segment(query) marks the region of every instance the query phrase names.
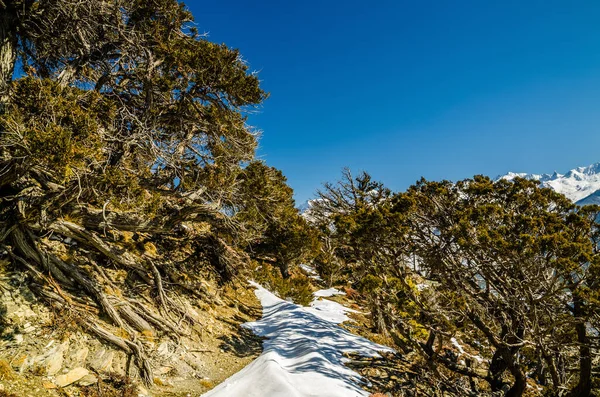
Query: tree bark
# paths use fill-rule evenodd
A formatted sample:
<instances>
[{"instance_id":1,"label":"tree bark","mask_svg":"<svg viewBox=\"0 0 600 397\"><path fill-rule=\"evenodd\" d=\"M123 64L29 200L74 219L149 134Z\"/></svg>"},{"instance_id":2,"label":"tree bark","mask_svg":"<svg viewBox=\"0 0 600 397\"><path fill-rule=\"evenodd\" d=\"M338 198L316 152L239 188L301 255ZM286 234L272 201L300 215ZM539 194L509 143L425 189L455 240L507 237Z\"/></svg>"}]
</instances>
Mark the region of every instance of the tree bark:
<instances>
[{"instance_id":1,"label":"tree bark","mask_svg":"<svg viewBox=\"0 0 600 397\"><path fill-rule=\"evenodd\" d=\"M433 330L429 332L428 338L426 343L423 347L424 351L432 357L434 353L433 346L436 338L436 334Z\"/></svg>"},{"instance_id":2,"label":"tree bark","mask_svg":"<svg viewBox=\"0 0 600 397\"><path fill-rule=\"evenodd\" d=\"M575 325L579 347L579 380L577 385L569 393L566 397L585 397L590 396L591 392L592 362L592 355L588 335L587 337L586 325L583 321L584 315L584 304L581 298L574 293L573 312L574 316L579 322Z\"/></svg>"},{"instance_id":3,"label":"tree bark","mask_svg":"<svg viewBox=\"0 0 600 397\"><path fill-rule=\"evenodd\" d=\"M16 59L17 39L15 25L16 15L12 11L5 9L0 9L0 113L4 112L4 108L9 101L10 96L9 91L10 84L12 80Z\"/></svg>"},{"instance_id":4,"label":"tree bark","mask_svg":"<svg viewBox=\"0 0 600 397\"><path fill-rule=\"evenodd\" d=\"M515 379L513 384L511 388L506 393L505 397L518 397L522 396L527 386L526 377L524 373L519 367L515 365L511 365L510 368L511 373Z\"/></svg>"},{"instance_id":5,"label":"tree bark","mask_svg":"<svg viewBox=\"0 0 600 397\"><path fill-rule=\"evenodd\" d=\"M496 392L501 391L505 383L502 378L503 374L507 368L507 364L504 358L505 353L503 349L499 347L494 353L488 369L488 376L490 380L490 385L492 392Z\"/></svg>"},{"instance_id":6,"label":"tree bark","mask_svg":"<svg viewBox=\"0 0 600 397\"><path fill-rule=\"evenodd\" d=\"M558 373L558 371L556 367L555 361L551 355L544 351L542 351L542 356L544 359L548 367L548 369L551 375L553 385L558 391L558 389L561 385L560 379Z\"/></svg>"}]
</instances>

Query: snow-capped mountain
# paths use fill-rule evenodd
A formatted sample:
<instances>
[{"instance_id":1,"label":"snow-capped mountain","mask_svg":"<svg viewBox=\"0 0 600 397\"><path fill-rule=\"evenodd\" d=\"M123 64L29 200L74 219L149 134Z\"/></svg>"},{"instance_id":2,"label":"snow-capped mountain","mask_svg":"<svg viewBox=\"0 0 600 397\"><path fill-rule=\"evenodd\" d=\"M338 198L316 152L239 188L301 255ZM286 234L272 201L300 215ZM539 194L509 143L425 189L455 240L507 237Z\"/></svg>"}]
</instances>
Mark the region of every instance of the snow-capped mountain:
<instances>
[{"instance_id":1,"label":"snow-capped mountain","mask_svg":"<svg viewBox=\"0 0 600 397\"><path fill-rule=\"evenodd\" d=\"M296 207L300 213L304 213L305 212L311 207L311 202L314 200L307 200L302 203L298 204Z\"/></svg>"},{"instance_id":2,"label":"snow-capped mountain","mask_svg":"<svg viewBox=\"0 0 600 397\"><path fill-rule=\"evenodd\" d=\"M297 206L298 209L302 217L304 217L309 223L316 222L316 220L315 215L313 210L316 205L318 205L318 203L321 199L317 198L315 199L310 199L300 205Z\"/></svg>"},{"instance_id":3,"label":"snow-capped mountain","mask_svg":"<svg viewBox=\"0 0 600 397\"><path fill-rule=\"evenodd\" d=\"M597 190L597 191L588 196L583 199L578 201L577 204L581 206L588 205L600 205L600 190Z\"/></svg>"},{"instance_id":4,"label":"snow-capped mountain","mask_svg":"<svg viewBox=\"0 0 600 397\"><path fill-rule=\"evenodd\" d=\"M521 177L540 181L541 186L551 188L556 191L563 194L568 198L579 205L600 204L600 162L586 167L579 167L571 170L564 174L560 174L555 171L553 174L536 174L516 173L510 172L497 178L511 180L517 177Z\"/></svg>"}]
</instances>

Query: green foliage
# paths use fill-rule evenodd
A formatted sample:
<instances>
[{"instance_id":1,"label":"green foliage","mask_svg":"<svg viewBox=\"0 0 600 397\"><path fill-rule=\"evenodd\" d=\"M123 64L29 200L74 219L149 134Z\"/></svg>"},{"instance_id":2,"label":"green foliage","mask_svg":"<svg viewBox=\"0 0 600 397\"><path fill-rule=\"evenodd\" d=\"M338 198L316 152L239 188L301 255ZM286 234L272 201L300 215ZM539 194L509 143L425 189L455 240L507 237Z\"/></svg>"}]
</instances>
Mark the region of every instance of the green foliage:
<instances>
[{"instance_id":1,"label":"green foliage","mask_svg":"<svg viewBox=\"0 0 600 397\"><path fill-rule=\"evenodd\" d=\"M240 177L240 206L236 218L246 226L246 232L247 250L255 255L274 258L284 277L288 277L289 267L311 260L317 243L314 232L295 207L292 189L286 184L286 179L280 171L261 162L255 160L246 167Z\"/></svg>"},{"instance_id":2,"label":"green foliage","mask_svg":"<svg viewBox=\"0 0 600 397\"><path fill-rule=\"evenodd\" d=\"M378 277L372 274L367 274L363 279L359 281L358 286L360 292L370 294L376 294L378 290L382 287L383 283L380 277Z\"/></svg>"},{"instance_id":3,"label":"green foliage","mask_svg":"<svg viewBox=\"0 0 600 397\"><path fill-rule=\"evenodd\" d=\"M381 333L389 333L399 344L400 349L417 351L429 362L447 371L488 382L491 391L499 391L506 383L517 397L525 390L525 374L533 372L541 385L553 381L550 387L555 394L558 387L570 389L570 396L587 395L590 386L592 354L598 360L598 348L593 335L598 332L599 240L597 207L578 209L565 197L550 190L540 188L537 182L518 178L513 181L494 181L482 175L456 183L420 181L405 193L392 194L365 174L353 179L347 170L337 185L326 184L313 214L324 249L317 261L317 268L328 276L333 263L341 264L340 273L357 288L370 308L374 327ZM456 336L489 361L484 371L466 367L443 352L450 336ZM558 362L567 363L578 370L577 377L568 379L559 373ZM456 389L455 393L462 395L474 390Z\"/></svg>"},{"instance_id":4,"label":"green foliage","mask_svg":"<svg viewBox=\"0 0 600 397\"><path fill-rule=\"evenodd\" d=\"M312 257L316 241L313 230L294 208L293 193L280 171L254 160L258 134L247 125L247 114L268 96L237 50L211 42L198 32L185 5L175 0L31 0L0 0L0 155L0 251L9 252L14 266L28 273L44 301L78 315L89 332L132 354L140 376L148 384L153 378L145 345L132 345L140 334L137 316L122 313L157 313L152 330L177 335L180 326L193 333L197 319L179 297L184 294L196 301L216 301L203 279L217 275L219 282L228 282L254 258L277 264L284 276L289 276L289 268ZM285 281L269 270L264 279L284 296L306 304L312 298L309 278L297 273ZM113 303L123 302L123 295L146 306L122 311ZM12 73L19 57L23 73ZM128 274L117 282L109 273ZM96 302L87 306L76 302ZM48 244L49 235L57 237Z\"/></svg>"},{"instance_id":5,"label":"green foliage","mask_svg":"<svg viewBox=\"0 0 600 397\"><path fill-rule=\"evenodd\" d=\"M102 141L98 131L108 127L107 122L114 117L114 107L97 93L83 91L76 88L63 87L50 80L42 80L26 77L14 83L14 101L5 114L0 116L0 129L5 132L0 138L0 145L12 151L12 156L26 158L28 162L55 171L60 182L73 178L77 171L85 172L96 163L101 163L105 155L102 151Z\"/></svg>"},{"instance_id":6,"label":"green foliage","mask_svg":"<svg viewBox=\"0 0 600 397\"><path fill-rule=\"evenodd\" d=\"M320 232L321 244L320 248L321 252L316 261L317 268L323 272L323 277L331 283L360 280L366 274L365 264L371 269L373 256L379 251L378 247L386 242L381 238L387 227L385 223L386 218L382 213L390 208L387 205L391 192L380 183L373 180L370 175L364 172L354 178L349 170L345 168L341 181L336 185L326 184L323 191L319 192L310 213L314 225Z\"/></svg>"},{"instance_id":7,"label":"green foliage","mask_svg":"<svg viewBox=\"0 0 600 397\"><path fill-rule=\"evenodd\" d=\"M128 170L128 178L138 178L151 187L166 186L188 192L208 187L211 191L208 200L217 200L230 192L243 163L252 160L256 146L255 134L245 125L245 108L259 103L267 96L260 88L257 76L249 72L238 51L224 45L209 42L193 28L191 13L175 0L125 2L120 0L80 2L61 0L54 2L33 1L29 2L11 1L1 7L12 14L12 25L6 27L17 39L23 67L31 76L13 87L11 99L15 106L9 111L8 127L28 136L26 148L10 153L12 159L26 151L28 159L52 170L60 169L69 177L71 167L94 162L93 174L106 170L107 166ZM82 16L72 21L73 14Z\"/></svg>"},{"instance_id":8,"label":"green foliage","mask_svg":"<svg viewBox=\"0 0 600 397\"><path fill-rule=\"evenodd\" d=\"M267 95L236 49L210 42L194 28L192 14L176 0L132 1L116 0L80 2L69 0L24 2L16 0L0 3L0 12L10 16L2 31L8 38L1 45L15 45L26 75L11 82L13 76L0 76L0 86L8 80L10 88L10 102L0 120L0 162L5 170L0 187L21 190L34 187L52 191L52 199L42 191L21 211L33 219L41 216L40 207L50 222L86 207L89 212L127 211L131 217L143 216L158 229L201 215L203 222L211 221L227 242L244 240L237 228L218 219L223 213L233 217L237 209L236 190L246 164L254 158L256 135L246 124L246 111L263 101ZM267 230L262 226L256 229L259 235Z\"/></svg>"},{"instance_id":9,"label":"green foliage","mask_svg":"<svg viewBox=\"0 0 600 397\"><path fill-rule=\"evenodd\" d=\"M342 260L336 256L329 239L323 238L320 245L320 249L312 262L315 269L327 286L330 287L337 283L343 283L347 276L346 274L348 269L345 266Z\"/></svg>"},{"instance_id":10,"label":"green foliage","mask_svg":"<svg viewBox=\"0 0 600 397\"><path fill-rule=\"evenodd\" d=\"M307 306L313 301L313 289L310 279L300 271L292 271L290 277L285 278L281 277L279 269L276 268L265 262L261 264L257 263L253 271L253 276L255 281L276 294L281 298L290 300L297 304Z\"/></svg>"}]
</instances>

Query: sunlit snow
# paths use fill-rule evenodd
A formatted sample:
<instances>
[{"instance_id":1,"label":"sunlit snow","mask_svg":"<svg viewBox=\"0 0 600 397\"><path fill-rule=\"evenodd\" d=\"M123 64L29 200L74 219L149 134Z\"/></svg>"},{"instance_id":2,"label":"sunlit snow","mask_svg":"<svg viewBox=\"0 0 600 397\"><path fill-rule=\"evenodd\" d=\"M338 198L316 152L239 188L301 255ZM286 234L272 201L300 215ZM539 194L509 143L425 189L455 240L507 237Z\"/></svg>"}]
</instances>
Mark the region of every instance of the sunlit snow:
<instances>
[{"instance_id":1,"label":"sunlit snow","mask_svg":"<svg viewBox=\"0 0 600 397\"><path fill-rule=\"evenodd\" d=\"M600 162L586 167L579 167L571 170L564 174L560 174L556 172L552 174L536 174L516 173L510 172L498 178L502 179L511 180L518 177L540 181L541 186L548 187L565 196L574 202L578 202L582 204L592 204L592 197L600 195Z\"/></svg>"},{"instance_id":2,"label":"sunlit snow","mask_svg":"<svg viewBox=\"0 0 600 397\"><path fill-rule=\"evenodd\" d=\"M341 291L334 288L330 288L328 289L320 290L312 294L316 297L328 297L336 295L344 295L345 293Z\"/></svg>"},{"instance_id":3,"label":"sunlit snow","mask_svg":"<svg viewBox=\"0 0 600 397\"><path fill-rule=\"evenodd\" d=\"M303 307L281 299L257 284L252 284L257 288L255 293L263 305L263 316L261 320L243 325L258 335L266 338L263 345L263 353L249 365L203 396L208 397L303 397L313 396L344 397L366 396L370 395L360 388L361 380L359 375L344 365L344 352L352 352L365 356L376 356L379 351L390 351L390 348L377 344L347 331L336 324L347 319L345 313L350 310L337 303L317 297L310 307ZM319 292L314 295L331 296L335 291Z\"/></svg>"}]
</instances>

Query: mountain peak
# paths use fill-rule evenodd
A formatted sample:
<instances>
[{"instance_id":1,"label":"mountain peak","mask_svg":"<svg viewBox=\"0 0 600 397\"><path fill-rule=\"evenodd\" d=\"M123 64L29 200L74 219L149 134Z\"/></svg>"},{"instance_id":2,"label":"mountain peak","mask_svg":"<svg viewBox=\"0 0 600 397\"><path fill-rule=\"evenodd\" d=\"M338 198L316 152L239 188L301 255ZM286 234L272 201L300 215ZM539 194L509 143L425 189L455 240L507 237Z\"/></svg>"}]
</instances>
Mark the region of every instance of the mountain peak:
<instances>
[{"instance_id":1,"label":"mountain peak","mask_svg":"<svg viewBox=\"0 0 600 397\"><path fill-rule=\"evenodd\" d=\"M589 175L593 175L600 174L600 162L599 162L586 167L578 167L578 171L583 174Z\"/></svg>"},{"instance_id":2,"label":"mountain peak","mask_svg":"<svg viewBox=\"0 0 600 397\"><path fill-rule=\"evenodd\" d=\"M570 170L563 175L555 171L551 174L542 174L542 175L510 172L497 178L511 180L518 177L540 181L541 186L550 188L564 195L572 201L582 205L589 204L596 202L600 199L600 162L588 166L575 168Z\"/></svg>"}]
</instances>

